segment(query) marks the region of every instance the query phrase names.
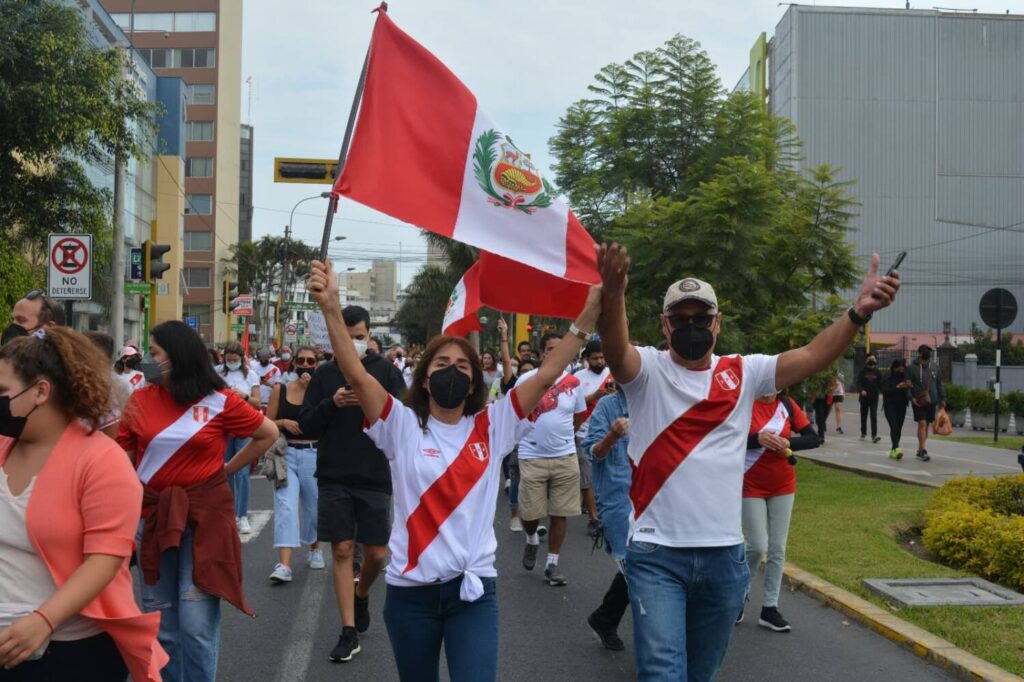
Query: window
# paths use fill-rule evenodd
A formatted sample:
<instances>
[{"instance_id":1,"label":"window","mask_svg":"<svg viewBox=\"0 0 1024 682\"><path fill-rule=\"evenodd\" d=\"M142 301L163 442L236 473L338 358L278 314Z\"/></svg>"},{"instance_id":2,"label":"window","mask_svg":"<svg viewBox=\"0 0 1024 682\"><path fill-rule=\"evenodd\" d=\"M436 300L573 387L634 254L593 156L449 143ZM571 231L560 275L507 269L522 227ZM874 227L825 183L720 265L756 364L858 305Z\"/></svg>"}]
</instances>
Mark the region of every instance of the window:
<instances>
[{"instance_id":1,"label":"window","mask_svg":"<svg viewBox=\"0 0 1024 682\"><path fill-rule=\"evenodd\" d=\"M244 172L248 171L248 160L244 158L240 160L240 171Z\"/></svg>"},{"instance_id":2,"label":"window","mask_svg":"<svg viewBox=\"0 0 1024 682\"><path fill-rule=\"evenodd\" d=\"M212 68L216 66L216 52L215 48L196 48L193 50L182 50L183 56L183 67L185 59L184 54L188 52L194 52L194 67L199 68Z\"/></svg>"},{"instance_id":3,"label":"window","mask_svg":"<svg viewBox=\"0 0 1024 682\"><path fill-rule=\"evenodd\" d=\"M186 137L187 141L212 141L214 138L214 123L211 121L190 121L186 123Z\"/></svg>"},{"instance_id":4,"label":"window","mask_svg":"<svg viewBox=\"0 0 1024 682\"><path fill-rule=\"evenodd\" d=\"M184 233L184 251L208 251L212 250L213 242L213 236L212 232L206 231L193 231Z\"/></svg>"},{"instance_id":5,"label":"window","mask_svg":"<svg viewBox=\"0 0 1024 682\"><path fill-rule=\"evenodd\" d=\"M183 268L183 276L186 286L190 288L210 288L210 268Z\"/></svg>"},{"instance_id":6,"label":"window","mask_svg":"<svg viewBox=\"0 0 1024 682\"><path fill-rule=\"evenodd\" d=\"M183 304L183 318L194 317L198 318L199 324L210 324L211 320L211 306L208 304Z\"/></svg>"},{"instance_id":7,"label":"window","mask_svg":"<svg viewBox=\"0 0 1024 682\"><path fill-rule=\"evenodd\" d=\"M185 211L186 214L208 215L212 214L212 195L206 194L186 194Z\"/></svg>"},{"instance_id":8,"label":"window","mask_svg":"<svg viewBox=\"0 0 1024 682\"><path fill-rule=\"evenodd\" d=\"M135 12L134 24L132 28L130 13L114 13L110 16L126 33L132 30L139 32L153 31L174 32L211 32L216 31L216 13L212 12Z\"/></svg>"},{"instance_id":9,"label":"window","mask_svg":"<svg viewBox=\"0 0 1024 682\"><path fill-rule=\"evenodd\" d=\"M212 68L216 66L216 48L158 48L156 49L142 49L138 50L143 59L153 68Z\"/></svg>"},{"instance_id":10,"label":"window","mask_svg":"<svg viewBox=\"0 0 1024 682\"><path fill-rule=\"evenodd\" d=\"M215 86L212 84L194 84L186 86L186 100L188 104L196 104L200 105L215 104Z\"/></svg>"},{"instance_id":11,"label":"window","mask_svg":"<svg viewBox=\"0 0 1024 682\"><path fill-rule=\"evenodd\" d=\"M245 207L248 203L248 198L246 194L241 192L240 197L239 205Z\"/></svg>"},{"instance_id":12,"label":"window","mask_svg":"<svg viewBox=\"0 0 1024 682\"><path fill-rule=\"evenodd\" d=\"M195 178L206 178L213 177L213 157L187 157L185 167L185 176Z\"/></svg>"}]
</instances>

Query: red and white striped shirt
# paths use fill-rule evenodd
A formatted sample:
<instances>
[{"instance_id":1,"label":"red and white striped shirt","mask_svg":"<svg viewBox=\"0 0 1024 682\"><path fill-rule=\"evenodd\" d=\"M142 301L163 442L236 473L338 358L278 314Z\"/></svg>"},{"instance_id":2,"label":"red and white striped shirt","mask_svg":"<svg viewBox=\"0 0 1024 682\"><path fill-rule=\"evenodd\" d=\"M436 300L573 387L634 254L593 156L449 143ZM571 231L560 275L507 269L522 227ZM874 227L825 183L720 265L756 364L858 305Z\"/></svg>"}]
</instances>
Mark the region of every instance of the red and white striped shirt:
<instances>
[{"instance_id":1,"label":"red and white striped shirt","mask_svg":"<svg viewBox=\"0 0 1024 682\"><path fill-rule=\"evenodd\" d=\"M248 438L259 428L265 417L229 389L218 390L187 406L179 405L162 385L148 385L134 393L127 404L119 426L117 441L126 452L134 452L134 464L141 481L158 491L171 485L186 487L206 480L224 466L224 454L229 436Z\"/></svg>"},{"instance_id":2,"label":"red and white striped shirt","mask_svg":"<svg viewBox=\"0 0 1024 682\"><path fill-rule=\"evenodd\" d=\"M633 508L631 540L676 547L707 547L736 545L742 542L741 521L743 467L753 402L758 397L775 391L776 356L761 355L712 357L710 369L690 371L675 363L667 351L639 347L641 370L631 383L621 385L629 404L631 419L628 452L633 465L633 479L630 492Z\"/></svg>"}]
</instances>

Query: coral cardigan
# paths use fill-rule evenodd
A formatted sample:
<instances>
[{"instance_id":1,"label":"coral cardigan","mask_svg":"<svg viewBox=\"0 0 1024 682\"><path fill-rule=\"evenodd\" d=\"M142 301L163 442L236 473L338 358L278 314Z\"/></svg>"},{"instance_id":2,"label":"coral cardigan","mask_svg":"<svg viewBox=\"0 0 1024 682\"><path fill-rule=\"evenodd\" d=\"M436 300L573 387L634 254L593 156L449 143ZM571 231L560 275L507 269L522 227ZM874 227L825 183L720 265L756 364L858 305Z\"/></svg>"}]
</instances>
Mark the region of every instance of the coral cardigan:
<instances>
[{"instance_id":1,"label":"coral cardigan","mask_svg":"<svg viewBox=\"0 0 1024 682\"><path fill-rule=\"evenodd\" d=\"M126 557L114 579L80 612L112 637L135 681L160 680L160 670L170 659L157 641L160 613L142 614L135 602L127 559L132 551L141 513L142 487L124 450L100 431L90 434L84 425L72 420L37 476L26 510L26 523L29 539L59 589L82 564L87 554L104 554ZM0 467L6 460L16 441L0 436Z\"/></svg>"}]
</instances>

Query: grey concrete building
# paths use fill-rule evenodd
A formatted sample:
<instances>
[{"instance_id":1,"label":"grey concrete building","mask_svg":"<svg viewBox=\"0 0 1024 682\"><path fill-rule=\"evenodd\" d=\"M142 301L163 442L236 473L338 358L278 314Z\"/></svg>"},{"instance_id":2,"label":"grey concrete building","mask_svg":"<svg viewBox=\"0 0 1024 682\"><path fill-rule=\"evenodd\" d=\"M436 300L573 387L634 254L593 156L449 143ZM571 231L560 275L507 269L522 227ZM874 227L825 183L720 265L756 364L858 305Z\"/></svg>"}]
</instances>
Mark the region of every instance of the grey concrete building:
<instances>
[{"instance_id":1,"label":"grey concrete building","mask_svg":"<svg viewBox=\"0 0 1024 682\"><path fill-rule=\"evenodd\" d=\"M241 123L240 127L239 200L239 229L238 242L252 242L252 237L253 199L252 195L253 189L253 169L254 151L253 126Z\"/></svg>"},{"instance_id":2,"label":"grey concrete building","mask_svg":"<svg viewBox=\"0 0 1024 682\"><path fill-rule=\"evenodd\" d=\"M786 11L770 40L759 39L751 54L751 67L742 85L765 93L771 112L792 119L803 142L804 166L828 163L842 168L842 178L857 181L852 191L860 205L851 238L865 267L871 251L880 251L884 269L902 249L910 252L901 270L905 282L897 306L876 316L873 329L897 336L915 332L940 335L945 320L961 335L980 319L977 305L984 291L997 285L1008 289L1024 304L1024 16L793 5ZM1020 315L1011 331L1024 332L1024 314Z\"/></svg>"}]
</instances>

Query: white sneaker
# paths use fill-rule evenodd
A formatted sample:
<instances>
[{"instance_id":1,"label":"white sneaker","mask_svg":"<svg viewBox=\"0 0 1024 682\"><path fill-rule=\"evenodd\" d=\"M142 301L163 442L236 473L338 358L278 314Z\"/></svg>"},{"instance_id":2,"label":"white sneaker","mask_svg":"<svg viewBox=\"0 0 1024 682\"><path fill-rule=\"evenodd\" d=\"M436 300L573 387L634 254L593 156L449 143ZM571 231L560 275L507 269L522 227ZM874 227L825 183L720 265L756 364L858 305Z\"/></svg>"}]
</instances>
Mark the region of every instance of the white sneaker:
<instances>
[{"instance_id":1,"label":"white sneaker","mask_svg":"<svg viewBox=\"0 0 1024 682\"><path fill-rule=\"evenodd\" d=\"M309 569L325 569L325 562L323 556L322 550L317 549L315 550L310 550L307 561Z\"/></svg>"},{"instance_id":2,"label":"white sneaker","mask_svg":"<svg viewBox=\"0 0 1024 682\"><path fill-rule=\"evenodd\" d=\"M293 578L291 569L278 562L274 570L270 575L269 578L271 582L276 583L291 582Z\"/></svg>"},{"instance_id":3,"label":"white sneaker","mask_svg":"<svg viewBox=\"0 0 1024 682\"><path fill-rule=\"evenodd\" d=\"M249 521L247 517L240 517L237 522L238 530L240 534L247 535L252 533L252 529L250 525Z\"/></svg>"},{"instance_id":4,"label":"white sneaker","mask_svg":"<svg viewBox=\"0 0 1024 682\"><path fill-rule=\"evenodd\" d=\"M510 530L513 532L523 532L523 526L520 518L517 516L511 518L510 525Z\"/></svg>"}]
</instances>

